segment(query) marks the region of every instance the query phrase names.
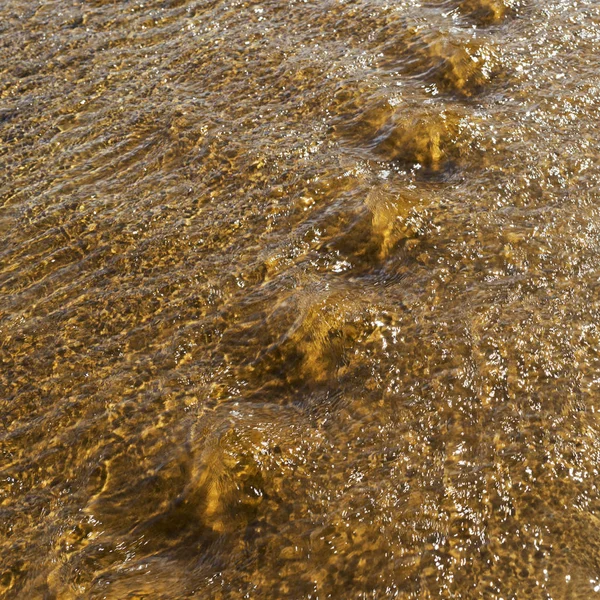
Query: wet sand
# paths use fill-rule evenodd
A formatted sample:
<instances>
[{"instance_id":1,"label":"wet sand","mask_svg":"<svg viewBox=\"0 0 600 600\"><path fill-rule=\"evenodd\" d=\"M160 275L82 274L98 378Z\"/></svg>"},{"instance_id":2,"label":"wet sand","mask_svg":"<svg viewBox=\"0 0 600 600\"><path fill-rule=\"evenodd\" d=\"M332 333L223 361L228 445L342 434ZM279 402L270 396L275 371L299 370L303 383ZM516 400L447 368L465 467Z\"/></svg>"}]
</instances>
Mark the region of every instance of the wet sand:
<instances>
[{"instance_id":1,"label":"wet sand","mask_svg":"<svg viewBox=\"0 0 600 600\"><path fill-rule=\"evenodd\" d=\"M309 1L5 1L0 8L0 463L0 599L340 598L589 599L600 595L600 211L600 6L585 0Z\"/></svg>"}]
</instances>

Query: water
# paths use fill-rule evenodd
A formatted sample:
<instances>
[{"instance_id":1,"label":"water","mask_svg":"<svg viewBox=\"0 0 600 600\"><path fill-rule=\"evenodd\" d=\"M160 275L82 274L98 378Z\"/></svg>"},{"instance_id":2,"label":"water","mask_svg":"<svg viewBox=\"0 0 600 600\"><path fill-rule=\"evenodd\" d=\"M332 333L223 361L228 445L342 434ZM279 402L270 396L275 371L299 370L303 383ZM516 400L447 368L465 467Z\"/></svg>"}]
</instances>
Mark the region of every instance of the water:
<instances>
[{"instance_id":1,"label":"water","mask_svg":"<svg viewBox=\"0 0 600 600\"><path fill-rule=\"evenodd\" d=\"M8 599L339 598L587 599L600 595L600 211L600 6L592 0L303 1L157 0L146 2L6 0L0 8L0 595Z\"/></svg>"}]
</instances>

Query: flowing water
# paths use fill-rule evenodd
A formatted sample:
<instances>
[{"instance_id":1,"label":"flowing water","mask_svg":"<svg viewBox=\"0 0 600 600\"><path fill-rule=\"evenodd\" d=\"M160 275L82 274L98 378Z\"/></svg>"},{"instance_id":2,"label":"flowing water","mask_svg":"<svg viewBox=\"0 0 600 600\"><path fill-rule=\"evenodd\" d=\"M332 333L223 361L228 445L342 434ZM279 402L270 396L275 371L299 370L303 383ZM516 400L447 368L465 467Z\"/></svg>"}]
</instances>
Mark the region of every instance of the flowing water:
<instances>
[{"instance_id":1,"label":"flowing water","mask_svg":"<svg viewBox=\"0 0 600 600\"><path fill-rule=\"evenodd\" d=\"M600 6L597 0L3 0L0 11L0 597L8 599L282 599L337 598L600 599Z\"/></svg>"}]
</instances>

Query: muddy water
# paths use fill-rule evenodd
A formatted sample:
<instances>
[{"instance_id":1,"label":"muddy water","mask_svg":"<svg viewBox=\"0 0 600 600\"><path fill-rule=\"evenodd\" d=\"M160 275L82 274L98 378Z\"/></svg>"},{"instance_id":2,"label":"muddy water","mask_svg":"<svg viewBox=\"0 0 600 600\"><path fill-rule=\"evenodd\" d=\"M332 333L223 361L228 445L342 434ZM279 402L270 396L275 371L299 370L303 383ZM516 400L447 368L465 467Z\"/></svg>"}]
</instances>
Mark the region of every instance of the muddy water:
<instances>
[{"instance_id":1,"label":"muddy water","mask_svg":"<svg viewBox=\"0 0 600 600\"><path fill-rule=\"evenodd\" d=\"M588 599L600 594L600 151L600 6L593 0L302 1L258 0L40 1L5 0L0 9L0 597L9 599L336 598Z\"/></svg>"}]
</instances>

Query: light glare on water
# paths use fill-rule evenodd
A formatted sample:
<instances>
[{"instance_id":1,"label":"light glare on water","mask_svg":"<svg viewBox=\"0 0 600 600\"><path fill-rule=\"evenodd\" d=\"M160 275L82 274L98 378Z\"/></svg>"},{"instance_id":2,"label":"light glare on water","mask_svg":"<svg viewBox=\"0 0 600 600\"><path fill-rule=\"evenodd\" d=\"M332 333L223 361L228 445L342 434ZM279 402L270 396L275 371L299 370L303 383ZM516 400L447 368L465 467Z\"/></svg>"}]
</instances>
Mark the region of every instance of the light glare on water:
<instances>
[{"instance_id":1,"label":"light glare on water","mask_svg":"<svg viewBox=\"0 0 600 600\"><path fill-rule=\"evenodd\" d=\"M340 598L587 599L600 595L600 211L600 6L591 0L299 1L262 0L38 1L7 0L0 7L0 523L0 598L26 598Z\"/></svg>"}]
</instances>

